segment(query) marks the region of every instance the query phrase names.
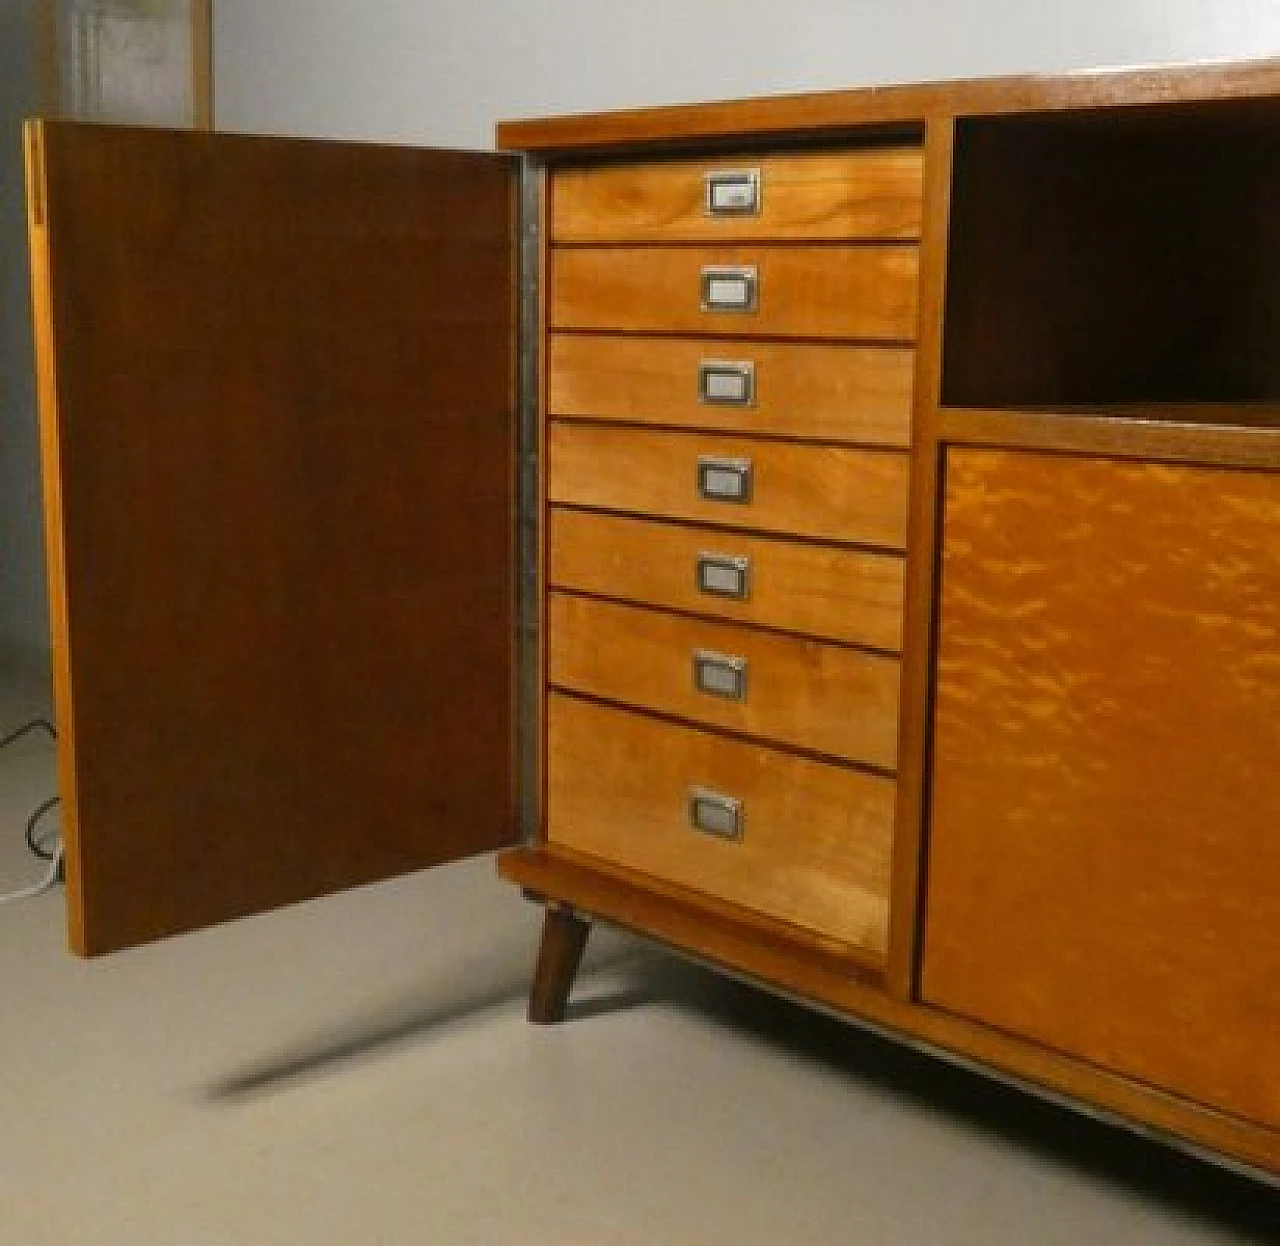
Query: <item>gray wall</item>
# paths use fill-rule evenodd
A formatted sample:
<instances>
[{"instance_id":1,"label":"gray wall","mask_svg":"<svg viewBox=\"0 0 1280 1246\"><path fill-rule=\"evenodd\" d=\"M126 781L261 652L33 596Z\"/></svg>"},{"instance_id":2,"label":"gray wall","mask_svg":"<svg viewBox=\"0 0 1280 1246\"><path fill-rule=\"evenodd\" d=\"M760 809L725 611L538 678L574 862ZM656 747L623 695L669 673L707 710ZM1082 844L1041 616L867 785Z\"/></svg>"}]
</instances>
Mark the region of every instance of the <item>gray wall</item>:
<instances>
[{"instance_id":1,"label":"gray wall","mask_svg":"<svg viewBox=\"0 0 1280 1246\"><path fill-rule=\"evenodd\" d=\"M35 32L28 0L0 0L0 240L0 424L0 643L47 647L47 612L44 581L33 364L30 320L20 119L35 110L37 84Z\"/></svg>"},{"instance_id":2,"label":"gray wall","mask_svg":"<svg viewBox=\"0 0 1280 1246\"><path fill-rule=\"evenodd\" d=\"M599 0L278 0L215 0L215 112L223 128L487 147L497 118L876 83L1108 65L1270 55L1280 52L1280 3L1275 0L777 0L651 0L619 5Z\"/></svg>"}]
</instances>

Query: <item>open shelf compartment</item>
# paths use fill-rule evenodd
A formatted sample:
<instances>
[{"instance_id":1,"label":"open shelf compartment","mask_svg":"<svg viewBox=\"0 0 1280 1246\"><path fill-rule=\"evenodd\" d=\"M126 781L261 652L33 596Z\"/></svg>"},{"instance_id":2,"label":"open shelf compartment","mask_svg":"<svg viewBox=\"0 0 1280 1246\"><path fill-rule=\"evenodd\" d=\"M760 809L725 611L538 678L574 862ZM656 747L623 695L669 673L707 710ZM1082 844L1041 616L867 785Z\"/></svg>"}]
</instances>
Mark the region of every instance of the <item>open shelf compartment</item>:
<instances>
[{"instance_id":1,"label":"open shelf compartment","mask_svg":"<svg viewBox=\"0 0 1280 1246\"><path fill-rule=\"evenodd\" d=\"M1280 101L1264 100L968 118L957 123L944 349L943 406L1136 415L1149 408L1150 418L1194 418L1216 423L1274 424L1280 391Z\"/></svg>"}]
</instances>

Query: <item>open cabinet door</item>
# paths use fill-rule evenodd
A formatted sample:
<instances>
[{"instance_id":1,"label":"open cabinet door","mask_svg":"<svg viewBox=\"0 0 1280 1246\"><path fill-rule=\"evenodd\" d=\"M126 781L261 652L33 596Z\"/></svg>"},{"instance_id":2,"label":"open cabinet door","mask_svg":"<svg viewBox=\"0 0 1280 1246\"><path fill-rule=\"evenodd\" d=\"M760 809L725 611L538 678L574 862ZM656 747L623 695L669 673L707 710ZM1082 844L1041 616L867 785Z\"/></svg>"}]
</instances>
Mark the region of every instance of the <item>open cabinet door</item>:
<instances>
[{"instance_id":1,"label":"open cabinet door","mask_svg":"<svg viewBox=\"0 0 1280 1246\"><path fill-rule=\"evenodd\" d=\"M514 840L514 171L506 156L40 122L27 126L29 202L71 945L82 954L100 953L500 846Z\"/></svg>"}]
</instances>

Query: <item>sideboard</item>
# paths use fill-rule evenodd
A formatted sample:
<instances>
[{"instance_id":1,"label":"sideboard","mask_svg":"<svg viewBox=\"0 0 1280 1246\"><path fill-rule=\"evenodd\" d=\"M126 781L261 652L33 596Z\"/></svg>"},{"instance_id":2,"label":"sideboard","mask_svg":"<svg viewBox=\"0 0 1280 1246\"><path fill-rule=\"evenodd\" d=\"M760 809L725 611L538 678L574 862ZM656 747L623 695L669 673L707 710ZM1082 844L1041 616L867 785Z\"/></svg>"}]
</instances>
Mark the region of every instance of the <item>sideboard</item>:
<instances>
[{"instance_id":1,"label":"sideboard","mask_svg":"<svg viewBox=\"0 0 1280 1246\"><path fill-rule=\"evenodd\" d=\"M1280 243L1280 61L907 86L503 123L492 154L31 122L26 134L71 945L91 955L496 847L503 875L546 908L529 1015L560 1021L592 921L612 922L759 984L1270 1180L1280 1174Z\"/></svg>"}]
</instances>

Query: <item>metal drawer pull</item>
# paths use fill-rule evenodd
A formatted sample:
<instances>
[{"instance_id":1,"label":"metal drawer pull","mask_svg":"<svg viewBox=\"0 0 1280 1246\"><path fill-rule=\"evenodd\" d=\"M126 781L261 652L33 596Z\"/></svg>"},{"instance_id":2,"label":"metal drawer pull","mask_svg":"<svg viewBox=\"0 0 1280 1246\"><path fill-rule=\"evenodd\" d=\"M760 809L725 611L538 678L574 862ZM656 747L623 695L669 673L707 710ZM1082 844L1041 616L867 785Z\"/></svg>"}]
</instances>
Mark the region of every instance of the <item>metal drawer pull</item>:
<instances>
[{"instance_id":1,"label":"metal drawer pull","mask_svg":"<svg viewBox=\"0 0 1280 1246\"><path fill-rule=\"evenodd\" d=\"M755 382L755 366L753 362L743 362L704 360L698 365L698 398L702 404L741 407L749 407L755 404L756 389Z\"/></svg>"},{"instance_id":2,"label":"metal drawer pull","mask_svg":"<svg viewBox=\"0 0 1280 1246\"><path fill-rule=\"evenodd\" d=\"M696 577L698 591L705 594L744 601L749 598L750 565L748 558L704 552L697 556Z\"/></svg>"},{"instance_id":3,"label":"metal drawer pull","mask_svg":"<svg viewBox=\"0 0 1280 1246\"><path fill-rule=\"evenodd\" d=\"M755 265L735 266L706 266L701 269L700 277L701 307L703 311L753 312L757 309L758 297L758 273Z\"/></svg>"},{"instance_id":4,"label":"metal drawer pull","mask_svg":"<svg viewBox=\"0 0 1280 1246\"><path fill-rule=\"evenodd\" d=\"M759 169L730 169L709 171L704 175L704 205L706 214L710 216L733 216L758 215L761 209L761 174Z\"/></svg>"},{"instance_id":5,"label":"metal drawer pull","mask_svg":"<svg viewBox=\"0 0 1280 1246\"><path fill-rule=\"evenodd\" d=\"M699 456L697 464L697 487L699 495L705 500L731 502L743 504L750 502L752 489L752 460L706 456Z\"/></svg>"},{"instance_id":6,"label":"metal drawer pull","mask_svg":"<svg viewBox=\"0 0 1280 1246\"><path fill-rule=\"evenodd\" d=\"M737 841L742 839L744 831L744 809L741 801L702 787L694 787L689 790L688 803L689 819L692 826L697 830L722 839Z\"/></svg>"},{"instance_id":7,"label":"metal drawer pull","mask_svg":"<svg viewBox=\"0 0 1280 1246\"><path fill-rule=\"evenodd\" d=\"M700 691L726 699L740 702L745 701L747 692L747 663L745 659L697 649L694 655L694 680L696 688Z\"/></svg>"}]
</instances>

